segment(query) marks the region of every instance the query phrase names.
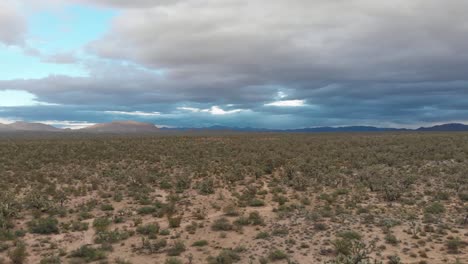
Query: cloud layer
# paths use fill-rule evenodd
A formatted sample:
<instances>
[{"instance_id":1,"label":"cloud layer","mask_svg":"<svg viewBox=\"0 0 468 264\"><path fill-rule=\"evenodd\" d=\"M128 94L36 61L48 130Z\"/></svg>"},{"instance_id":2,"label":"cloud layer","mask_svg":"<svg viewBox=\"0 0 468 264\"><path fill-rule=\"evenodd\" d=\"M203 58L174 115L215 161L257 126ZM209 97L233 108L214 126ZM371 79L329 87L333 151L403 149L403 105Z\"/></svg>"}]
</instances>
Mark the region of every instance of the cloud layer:
<instances>
[{"instance_id":1,"label":"cloud layer","mask_svg":"<svg viewBox=\"0 0 468 264\"><path fill-rule=\"evenodd\" d=\"M465 120L468 113L467 89L468 55L465 51L468 40L467 1L399 0L385 2L369 0L289 0L182 0L176 1L42 0L43 3L80 4L119 9L119 14L113 21L109 32L83 49L94 58L82 58L80 62L87 69L89 77L52 76L42 79L0 81L0 89L20 90L34 93L39 101L69 106L74 109L81 109L82 120L97 121L108 117L99 117L89 112L133 116L178 124L256 123L260 119L268 126L307 126L361 124L405 124L459 120ZM9 44L20 43L24 29L13 11L6 15L0 12L0 21L9 21L18 29L16 33L0 29L0 41ZM68 54L58 54L48 61L60 63L76 63L77 58Z\"/></svg>"}]
</instances>

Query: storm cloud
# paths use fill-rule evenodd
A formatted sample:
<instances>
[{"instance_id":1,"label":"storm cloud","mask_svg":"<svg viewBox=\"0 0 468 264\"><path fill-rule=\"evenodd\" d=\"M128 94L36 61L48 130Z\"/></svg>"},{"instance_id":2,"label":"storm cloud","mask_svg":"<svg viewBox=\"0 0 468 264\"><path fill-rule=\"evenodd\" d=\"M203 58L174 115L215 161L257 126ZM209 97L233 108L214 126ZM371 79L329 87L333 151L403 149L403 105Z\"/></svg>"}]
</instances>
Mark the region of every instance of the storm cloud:
<instances>
[{"instance_id":1,"label":"storm cloud","mask_svg":"<svg viewBox=\"0 0 468 264\"><path fill-rule=\"evenodd\" d=\"M120 10L106 34L82 48L95 58L84 58L77 62L69 56L56 56L57 62L81 63L89 75L84 77L57 76L35 79L0 81L0 89L27 91L37 96L39 101L80 109L81 120L94 122L106 119L105 113L101 116L88 113L157 112L161 115L143 117L159 123L164 122L173 125L223 124L302 127L307 126L364 124L402 126L415 124L468 120L468 55L465 51L468 41L468 1L408 0L387 1L357 0L289 0L229 0L129 1L87 0L66 1L54 0L62 4L77 3ZM213 115L211 109L219 109L218 113L233 113L229 115ZM11 41L0 34L0 41ZM66 118L76 118L75 113Z\"/></svg>"}]
</instances>

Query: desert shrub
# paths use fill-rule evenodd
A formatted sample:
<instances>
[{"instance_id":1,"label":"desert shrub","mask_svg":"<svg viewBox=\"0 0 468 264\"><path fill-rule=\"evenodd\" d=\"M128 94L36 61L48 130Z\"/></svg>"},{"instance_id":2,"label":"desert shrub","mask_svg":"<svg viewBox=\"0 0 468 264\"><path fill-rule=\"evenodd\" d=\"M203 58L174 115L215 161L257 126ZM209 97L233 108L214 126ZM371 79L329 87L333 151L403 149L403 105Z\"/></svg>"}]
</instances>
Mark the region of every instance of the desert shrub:
<instances>
[{"instance_id":1,"label":"desert shrub","mask_svg":"<svg viewBox=\"0 0 468 264\"><path fill-rule=\"evenodd\" d=\"M158 239L154 241L153 246L156 250L158 250L163 248L167 246L167 240L163 238L159 239Z\"/></svg>"},{"instance_id":2,"label":"desert shrub","mask_svg":"<svg viewBox=\"0 0 468 264\"><path fill-rule=\"evenodd\" d=\"M79 220L85 220L90 219L94 217L93 214L89 213L91 212L85 211L83 211L79 213Z\"/></svg>"},{"instance_id":3,"label":"desert shrub","mask_svg":"<svg viewBox=\"0 0 468 264\"><path fill-rule=\"evenodd\" d=\"M237 216L239 215L239 211L237 207L233 204L231 204L227 205L227 206L223 208L223 211L226 216Z\"/></svg>"},{"instance_id":4,"label":"desert shrub","mask_svg":"<svg viewBox=\"0 0 468 264\"><path fill-rule=\"evenodd\" d=\"M113 211L114 209L113 205L111 204L102 204L100 208L102 211Z\"/></svg>"},{"instance_id":5,"label":"desert shrub","mask_svg":"<svg viewBox=\"0 0 468 264\"><path fill-rule=\"evenodd\" d=\"M86 261L87 262L91 262L101 260L106 258L106 254L103 250L94 248L88 245L84 245L77 249L78 250L73 251L70 253L70 257L75 258L80 258Z\"/></svg>"},{"instance_id":6,"label":"desert shrub","mask_svg":"<svg viewBox=\"0 0 468 264\"><path fill-rule=\"evenodd\" d=\"M250 222L249 218L248 218L244 216L241 216L237 218L234 222L234 224L241 226L249 225L250 223Z\"/></svg>"},{"instance_id":7,"label":"desert shrub","mask_svg":"<svg viewBox=\"0 0 468 264\"><path fill-rule=\"evenodd\" d=\"M271 233L274 236L285 236L289 234L289 231L287 227L277 227L273 229Z\"/></svg>"},{"instance_id":8,"label":"desert shrub","mask_svg":"<svg viewBox=\"0 0 468 264\"><path fill-rule=\"evenodd\" d=\"M55 234L59 233L58 222L57 218L49 217L47 218L41 218L32 220L28 222L28 226L30 230L31 233L44 234Z\"/></svg>"},{"instance_id":9,"label":"desert shrub","mask_svg":"<svg viewBox=\"0 0 468 264\"><path fill-rule=\"evenodd\" d=\"M192 220L191 224L186 226L185 229L189 234L195 234L198 227L198 226L197 222L193 221Z\"/></svg>"},{"instance_id":10,"label":"desert shrub","mask_svg":"<svg viewBox=\"0 0 468 264\"><path fill-rule=\"evenodd\" d=\"M127 239L130 235L130 233L125 231L113 230L115 231L106 231L98 232L96 235L95 240L94 238L95 243L102 244L106 243L111 244Z\"/></svg>"},{"instance_id":11,"label":"desert shrub","mask_svg":"<svg viewBox=\"0 0 468 264\"><path fill-rule=\"evenodd\" d=\"M389 262L388 260L388 264L400 264L402 263L400 257L396 255L391 255L393 256L388 256Z\"/></svg>"},{"instance_id":12,"label":"desert shrub","mask_svg":"<svg viewBox=\"0 0 468 264\"><path fill-rule=\"evenodd\" d=\"M424 208L425 213L432 214L441 214L445 212L445 208L444 205L438 202L434 202Z\"/></svg>"},{"instance_id":13,"label":"desert shrub","mask_svg":"<svg viewBox=\"0 0 468 264\"><path fill-rule=\"evenodd\" d=\"M102 217L94 219L93 224L94 230L95 228L96 232L103 232L107 230L112 222L111 221L109 218L105 217Z\"/></svg>"},{"instance_id":14,"label":"desert shrub","mask_svg":"<svg viewBox=\"0 0 468 264\"><path fill-rule=\"evenodd\" d=\"M268 255L268 258L273 261L281 260L289 258L288 257L288 255L284 252L281 250L277 249L273 249Z\"/></svg>"},{"instance_id":15,"label":"desert shrub","mask_svg":"<svg viewBox=\"0 0 468 264\"><path fill-rule=\"evenodd\" d=\"M164 229L160 230L159 234L163 236L166 236L170 235L170 230L168 229Z\"/></svg>"},{"instance_id":16,"label":"desert shrub","mask_svg":"<svg viewBox=\"0 0 468 264\"><path fill-rule=\"evenodd\" d=\"M460 192L458 195L460 199L461 200L465 202L468 202L468 191L464 192Z\"/></svg>"},{"instance_id":17,"label":"desert shrub","mask_svg":"<svg viewBox=\"0 0 468 264\"><path fill-rule=\"evenodd\" d=\"M207 195L215 193L214 192L214 182L213 178L206 178L199 182L197 188L199 193L203 195Z\"/></svg>"},{"instance_id":18,"label":"desert shrub","mask_svg":"<svg viewBox=\"0 0 468 264\"><path fill-rule=\"evenodd\" d=\"M46 257L42 259L41 258L40 264L60 264L62 263L60 257L58 256L49 256L47 257Z\"/></svg>"},{"instance_id":19,"label":"desert shrub","mask_svg":"<svg viewBox=\"0 0 468 264\"><path fill-rule=\"evenodd\" d=\"M269 233L267 232L259 232L255 237L255 239L266 239L270 237Z\"/></svg>"},{"instance_id":20,"label":"desert shrub","mask_svg":"<svg viewBox=\"0 0 468 264\"><path fill-rule=\"evenodd\" d=\"M21 242L17 242L16 245L16 247L12 250L8 252L8 256L13 264L21 264L26 263L26 260L28 256L25 243Z\"/></svg>"},{"instance_id":21,"label":"desert shrub","mask_svg":"<svg viewBox=\"0 0 468 264\"><path fill-rule=\"evenodd\" d=\"M89 223L83 222L82 222L75 221L71 222L70 230L74 232L79 231L84 231L88 230L89 226Z\"/></svg>"},{"instance_id":22,"label":"desert shrub","mask_svg":"<svg viewBox=\"0 0 468 264\"><path fill-rule=\"evenodd\" d=\"M346 231L340 232L336 235L344 239L351 240L360 240L362 238L361 234L360 234L357 232L349 230L350 231Z\"/></svg>"},{"instance_id":23,"label":"desert shrub","mask_svg":"<svg viewBox=\"0 0 468 264\"><path fill-rule=\"evenodd\" d=\"M443 200L445 201L450 199L450 194L448 192L444 191L438 191L437 193L436 191L435 198L438 200Z\"/></svg>"},{"instance_id":24,"label":"desert shrub","mask_svg":"<svg viewBox=\"0 0 468 264\"><path fill-rule=\"evenodd\" d=\"M254 212L250 212L248 218L251 224L254 225L262 225L264 224L264 220L259 213L260 212L255 211Z\"/></svg>"},{"instance_id":25,"label":"desert shrub","mask_svg":"<svg viewBox=\"0 0 468 264\"><path fill-rule=\"evenodd\" d=\"M187 189L189 189L191 185L191 177L188 175L183 174L179 174L175 176L175 186L176 192L180 193Z\"/></svg>"},{"instance_id":26,"label":"desert shrub","mask_svg":"<svg viewBox=\"0 0 468 264\"><path fill-rule=\"evenodd\" d=\"M180 216L176 217L168 217L169 227L173 228L177 228L180 227L181 221L182 221L182 217Z\"/></svg>"},{"instance_id":27,"label":"desert shrub","mask_svg":"<svg viewBox=\"0 0 468 264\"><path fill-rule=\"evenodd\" d=\"M281 195L277 195L275 194L274 198L273 196L273 201L277 202L280 205L284 205L287 201L288 203L288 198L285 196Z\"/></svg>"},{"instance_id":28,"label":"desert shrub","mask_svg":"<svg viewBox=\"0 0 468 264\"><path fill-rule=\"evenodd\" d=\"M229 231L233 229L233 226L227 218L222 217L214 221L214 222L211 227L213 231Z\"/></svg>"},{"instance_id":29,"label":"desert shrub","mask_svg":"<svg viewBox=\"0 0 468 264\"><path fill-rule=\"evenodd\" d=\"M173 257L171 257L165 260L165 264L183 264L183 260L182 262L180 259Z\"/></svg>"},{"instance_id":30,"label":"desert shrub","mask_svg":"<svg viewBox=\"0 0 468 264\"><path fill-rule=\"evenodd\" d=\"M333 241L332 244L336 253L336 254L341 255L347 256L351 254L352 247L353 245L352 241L351 241L347 239L337 239Z\"/></svg>"},{"instance_id":31,"label":"desert shrub","mask_svg":"<svg viewBox=\"0 0 468 264\"><path fill-rule=\"evenodd\" d=\"M238 262L241 259L237 252L233 251L234 250L225 249L220 252L218 256L214 257L208 257L207 262L210 264L230 264Z\"/></svg>"},{"instance_id":32,"label":"desert shrub","mask_svg":"<svg viewBox=\"0 0 468 264\"><path fill-rule=\"evenodd\" d=\"M170 256L178 256L186 250L185 244L182 241L178 240L179 241L175 241L167 250L167 254Z\"/></svg>"},{"instance_id":33,"label":"desert shrub","mask_svg":"<svg viewBox=\"0 0 468 264\"><path fill-rule=\"evenodd\" d=\"M397 245L399 242L399 241L396 237L395 235L391 234L387 234L385 237L385 241L389 244L393 245Z\"/></svg>"},{"instance_id":34,"label":"desert shrub","mask_svg":"<svg viewBox=\"0 0 468 264\"><path fill-rule=\"evenodd\" d=\"M455 254L459 252L459 248L461 247L462 243L462 241L458 238L454 238L446 241L446 245L449 252Z\"/></svg>"},{"instance_id":35,"label":"desert shrub","mask_svg":"<svg viewBox=\"0 0 468 264\"><path fill-rule=\"evenodd\" d=\"M6 250L10 248L10 245L7 243L0 242L0 253L5 251Z\"/></svg>"},{"instance_id":36,"label":"desert shrub","mask_svg":"<svg viewBox=\"0 0 468 264\"><path fill-rule=\"evenodd\" d=\"M249 206L254 207L261 207L265 205L265 202L262 200L255 198L249 201Z\"/></svg>"},{"instance_id":37,"label":"desert shrub","mask_svg":"<svg viewBox=\"0 0 468 264\"><path fill-rule=\"evenodd\" d=\"M157 223L150 223L152 224L147 224L142 226L138 226L136 230L137 233L151 237L156 237L160 229L159 224Z\"/></svg>"},{"instance_id":38,"label":"desert shrub","mask_svg":"<svg viewBox=\"0 0 468 264\"><path fill-rule=\"evenodd\" d=\"M323 231L327 230L328 226L324 223L318 222L319 223L314 223L314 229L318 231Z\"/></svg>"},{"instance_id":39,"label":"desert shrub","mask_svg":"<svg viewBox=\"0 0 468 264\"><path fill-rule=\"evenodd\" d=\"M208 241L206 240L197 240L199 241L195 241L192 245L192 246L197 247L202 247L208 245Z\"/></svg>"},{"instance_id":40,"label":"desert shrub","mask_svg":"<svg viewBox=\"0 0 468 264\"><path fill-rule=\"evenodd\" d=\"M145 206L143 207L138 208L137 213L141 215L145 215L155 213L157 210L158 209L152 206Z\"/></svg>"}]
</instances>

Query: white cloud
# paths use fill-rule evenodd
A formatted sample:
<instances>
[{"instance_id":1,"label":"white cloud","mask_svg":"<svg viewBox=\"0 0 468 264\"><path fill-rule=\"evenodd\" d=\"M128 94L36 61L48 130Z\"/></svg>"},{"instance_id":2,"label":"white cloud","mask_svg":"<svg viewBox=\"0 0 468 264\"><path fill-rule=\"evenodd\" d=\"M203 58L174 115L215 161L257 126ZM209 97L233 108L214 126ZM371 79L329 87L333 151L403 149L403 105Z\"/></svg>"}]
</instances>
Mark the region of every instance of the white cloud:
<instances>
[{"instance_id":1,"label":"white cloud","mask_svg":"<svg viewBox=\"0 0 468 264\"><path fill-rule=\"evenodd\" d=\"M210 110L210 113L214 115L222 115L238 113L243 111L245 110L239 109L228 110L226 111L217 106L213 106Z\"/></svg>"},{"instance_id":2,"label":"white cloud","mask_svg":"<svg viewBox=\"0 0 468 264\"><path fill-rule=\"evenodd\" d=\"M0 42L1 42L7 45L16 45L20 46L24 44L24 39L27 28L26 21L25 17L21 14L17 4L13 1L9 0L2 0L0 3Z\"/></svg>"},{"instance_id":3,"label":"white cloud","mask_svg":"<svg viewBox=\"0 0 468 264\"><path fill-rule=\"evenodd\" d=\"M212 107L207 109L203 109L191 107L179 107L176 109L185 111L196 112L209 113L213 115L224 115L238 113L247 110L242 109L224 110L218 106L212 106Z\"/></svg>"},{"instance_id":4,"label":"white cloud","mask_svg":"<svg viewBox=\"0 0 468 264\"><path fill-rule=\"evenodd\" d=\"M162 114L159 112L149 112L135 111L131 112L121 111L105 111L105 113L112 114L121 115L138 116L158 116Z\"/></svg>"},{"instance_id":5,"label":"white cloud","mask_svg":"<svg viewBox=\"0 0 468 264\"><path fill-rule=\"evenodd\" d=\"M269 106L284 107L300 107L305 106L305 100L283 100L281 101L277 101L265 104L265 106Z\"/></svg>"},{"instance_id":6,"label":"white cloud","mask_svg":"<svg viewBox=\"0 0 468 264\"><path fill-rule=\"evenodd\" d=\"M38 101L37 96L29 92L21 90L0 90L0 107L7 107L30 106L36 106L40 105L44 106L59 105L57 104L53 104L45 102Z\"/></svg>"},{"instance_id":7,"label":"white cloud","mask_svg":"<svg viewBox=\"0 0 468 264\"><path fill-rule=\"evenodd\" d=\"M198 108L188 107L179 107L176 109L181 110L193 112L202 112L202 109Z\"/></svg>"},{"instance_id":8,"label":"white cloud","mask_svg":"<svg viewBox=\"0 0 468 264\"><path fill-rule=\"evenodd\" d=\"M288 96L287 95L287 94L281 91L280 90L277 94L277 98L282 99Z\"/></svg>"},{"instance_id":9,"label":"white cloud","mask_svg":"<svg viewBox=\"0 0 468 264\"><path fill-rule=\"evenodd\" d=\"M84 128L90 126L97 124L83 121L68 121L48 120L46 121L38 121L38 123L41 123L57 127L61 128L78 129Z\"/></svg>"},{"instance_id":10,"label":"white cloud","mask_svg":"<svg viewBox=\"0 0 468 264\"><path fill-rule=\"evenodd\" d=\"M15 120L7 118L0 118L0 124L10 124L15 122L19 120Z\"/></svg>"}]
</instances>

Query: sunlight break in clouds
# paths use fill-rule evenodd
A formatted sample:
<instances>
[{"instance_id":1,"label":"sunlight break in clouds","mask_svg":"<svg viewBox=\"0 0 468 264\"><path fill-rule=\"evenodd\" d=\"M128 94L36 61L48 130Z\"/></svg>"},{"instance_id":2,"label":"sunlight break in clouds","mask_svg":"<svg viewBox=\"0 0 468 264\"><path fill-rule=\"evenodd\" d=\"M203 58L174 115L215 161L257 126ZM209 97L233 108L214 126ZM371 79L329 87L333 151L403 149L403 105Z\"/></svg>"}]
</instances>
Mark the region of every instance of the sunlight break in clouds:
<instances>
[{"instance_id":1,"label":"sunlight break in clouds","mask_svg":"<svg viewBox=\"0 0 468 264\"><path fill-rule=\"evenodd\" d=\"M56 127L63 128L68 128L73 130L78 129L80 129L91 126L97 124L95 123L91 123L83 121L66 121L52 120L49 120L45 121L38 121L38 122Z\"/></svg>"},{"instance_id":2,"label":"sunlight break in clouds","mask_svg":"<svg viewBox=\"0 0 468 264\"><path fill-rule=\"evenodd\" d=\"M284 107L300 107L305 106L305 100L283 100L281 101L277 101L265 104L265 106L269 106Z\"/></svg>"},{"instance_id":3,"label":"sunlight break in clouds","mask_svg":"<svg viewBox=\"0 0 468 264\"><path fill-rule=\"evenodd\" d=\"M105 111L105 113L112 114L121 115L138 116L159 116L162 114L159 112L149 112L135 111L131 112L121 111Z\"/></svg>"},{"instance_id":4,"label":"sunlight break in clouds","mask_svg":"<svg viewBox=\"0 0 468 264\"><path fill-rule=\"evenodd\" d=\"M195 112L195 113L200 112L205 113L209 113L213 115L224 115L238 113L246 110L241 109L225 110L222 109L218 106L212 106L212 107L208 109L204 109L189 107L178 107L177 109L186 111Z\"/></svg>"}]
</instances>

